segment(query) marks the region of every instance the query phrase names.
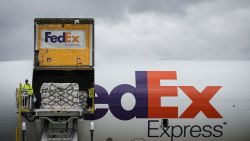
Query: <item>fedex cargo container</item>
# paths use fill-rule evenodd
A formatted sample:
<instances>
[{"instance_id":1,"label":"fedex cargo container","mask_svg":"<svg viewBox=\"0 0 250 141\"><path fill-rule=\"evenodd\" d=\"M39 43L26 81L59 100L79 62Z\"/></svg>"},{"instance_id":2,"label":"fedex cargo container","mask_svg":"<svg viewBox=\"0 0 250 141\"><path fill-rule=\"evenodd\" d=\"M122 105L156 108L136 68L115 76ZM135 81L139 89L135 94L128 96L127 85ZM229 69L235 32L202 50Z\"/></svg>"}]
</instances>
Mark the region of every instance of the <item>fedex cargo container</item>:
<instances>
[{"instance_id":1,"label":"fedex cargo container","mask_svg":"<svg viewBox=\"0 0 250 141\"><path fill-rule=\"evenodd\" d=\"M33 82L33 86L34 92L38 100L36 104L36 108L40 108L43 107L42 100L42 89L49 84L52 85L56 85L61 88L66 86L64 85L74 85L77 91L89 94L88 95L88 101L86 109L90 109L93 114L94 104L94 97L89 93L94 87L94 20L89 18L37 18L34 20L35 36L34 59Z\"/></svg>"},{"instance_id":2,"label":"fedex cargo container","mask_svg":"<svg viewBox=\"0 0 250 141\"><path fill-rule=\"evenodd\" d=\"M38 67L90 67L94 66L94 33L93 35L94 27L94 19L82 19L74 18L70 19L54 18L53 19L47 18L46 19L40 18L36 18L35 21L35 66Z\"/></svg>"}]
</instances>

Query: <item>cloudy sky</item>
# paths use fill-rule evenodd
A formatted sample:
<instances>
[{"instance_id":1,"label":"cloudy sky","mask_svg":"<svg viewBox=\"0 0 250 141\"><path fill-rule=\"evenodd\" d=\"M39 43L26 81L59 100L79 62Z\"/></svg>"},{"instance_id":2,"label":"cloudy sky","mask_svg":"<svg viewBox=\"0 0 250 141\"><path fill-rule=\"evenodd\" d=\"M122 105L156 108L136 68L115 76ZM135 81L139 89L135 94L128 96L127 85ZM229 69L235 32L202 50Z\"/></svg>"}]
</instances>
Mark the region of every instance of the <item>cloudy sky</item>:
<instances>
[{"instance_id":1,"label":"cloudy sky","mask_svg":"<svg viewBox=\"0 0 250 141\"><path fill-rule=\"evenodd\" d=\"M0 5L0 61L9 60L28 60L33 58L34 35L33 26L33 22L34 18L41 17L45 18L50 17L91 17L95 19L95 29L96 59L187 59L244 59L250 59L250 1L246 0L122 0L41 0L3 0Z\"/></svg>"}]
</instances>

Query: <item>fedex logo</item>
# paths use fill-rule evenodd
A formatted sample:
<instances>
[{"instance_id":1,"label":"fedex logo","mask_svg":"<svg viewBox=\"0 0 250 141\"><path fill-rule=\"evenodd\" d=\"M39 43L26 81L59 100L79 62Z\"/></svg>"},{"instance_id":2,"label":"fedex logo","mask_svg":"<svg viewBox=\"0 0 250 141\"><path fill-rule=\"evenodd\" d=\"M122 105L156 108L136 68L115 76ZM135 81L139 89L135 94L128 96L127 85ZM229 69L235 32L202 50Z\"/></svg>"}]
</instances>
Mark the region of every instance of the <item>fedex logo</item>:
<instances>
[{"instance_id":1,"label":"fedex logo","mask_svg":"<svg viewBox=\"0 0 250 141\"><path fill-rule=\"evenodd\" d=\"M84 30L54 30L44 29L46 30L41 30L41 37L42 37L40 47L43 48L85 48L86 46L86 34ZM40 36L38 36L39 37L40 39Z\"/></svg>"},{"instance_id":2,"label":"fedex logo","mask_svg":"<svg viewBox=\"0 0 250 141\"><path fill-rule=\"evenodd\" d=\"M71 32L63 32L63 34L61 35L56 36L58 35L52 35L51 32L45 32L45 42L49 42L49 41L53 43L59 42L60 43L66 42L71 43L79 43L79 37L81 36L75 36L71 35Z\"/></svg>"},{"instance_id":3,"label":"fedex logo","mask_svg":"<svg viewBox=\"0 0 250 141\"><path fill-rule=\"evenodd\" d=\"M96 92L95 104L108 104L111 112L115 117L121 120L129 120L135 117L138 118L196 118L197 114L201 112L208 118L222 118L221 114L218 112L210 102L210 101L217 93L221 88L221 86L206 86L202 91L198 91L194 86L160 86L160 80L177 80L177 76L176 71L136 71L136 83L135 87L131 85L127 84L122 84L117 86L108 94L106 89L99 85L95 85L95 94ZM178 106L166 107L161 107L161 97L178 97L178 89L182 90L188 97L192 102L186 110L180 115L178 115ZM128 111L123 108L121 104L121 100L122 96L127 93L131 93L135 97L136 103L132 110ZM99 119L103 117L108 112L108 108L99 108L95 110L95 115L87 115L86 119Z\"/></svg>"}]
</instances>

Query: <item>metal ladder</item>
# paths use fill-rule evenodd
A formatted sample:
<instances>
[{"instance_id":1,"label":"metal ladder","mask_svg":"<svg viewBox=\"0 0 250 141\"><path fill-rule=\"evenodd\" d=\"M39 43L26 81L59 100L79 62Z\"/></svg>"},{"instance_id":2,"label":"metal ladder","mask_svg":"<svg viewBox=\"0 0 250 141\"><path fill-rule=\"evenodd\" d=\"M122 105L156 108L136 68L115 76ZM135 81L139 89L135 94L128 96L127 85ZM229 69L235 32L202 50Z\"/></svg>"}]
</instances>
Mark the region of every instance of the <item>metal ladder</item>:
<instances>
[{"instance_id":1,"label":"metal ladder","mask_svg":"<svg viewBox=\"0 0 250 141\"><path fill-rule=\"evenodd\" d=\"M77 126L77 122L76 120L74 121L73 122L72 128L57 128L53 127L53 124L48 123L50 122L46 122L45 121L43 130L42 132L41 141L78 141L78 135Z\"/></svg>"}]
</instances>

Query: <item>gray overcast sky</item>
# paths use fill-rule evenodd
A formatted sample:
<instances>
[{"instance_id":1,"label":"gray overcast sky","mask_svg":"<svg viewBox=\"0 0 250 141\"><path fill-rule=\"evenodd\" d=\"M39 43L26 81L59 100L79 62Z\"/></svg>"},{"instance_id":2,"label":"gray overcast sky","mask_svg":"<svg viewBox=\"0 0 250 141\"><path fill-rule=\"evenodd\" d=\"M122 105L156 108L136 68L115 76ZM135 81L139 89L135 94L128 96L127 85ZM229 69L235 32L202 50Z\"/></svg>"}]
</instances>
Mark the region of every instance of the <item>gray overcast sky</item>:
<instances>
[{"instance_id":1,"label":"gray overcast sky","mask_svg":"<svg viewBox=\"0 0 250 141\"><path fill-rule=\"evenodd\" d=\"M34 42L33 31L33 19L37 17L91 17L96 20L95 31L96 59L192 59L250 59L250 1L248 0L122 0L48 0L2 0L0 7L0 61L7 60L32 59Z\"/></svg>"}]
</instances>

